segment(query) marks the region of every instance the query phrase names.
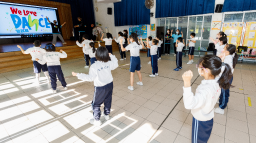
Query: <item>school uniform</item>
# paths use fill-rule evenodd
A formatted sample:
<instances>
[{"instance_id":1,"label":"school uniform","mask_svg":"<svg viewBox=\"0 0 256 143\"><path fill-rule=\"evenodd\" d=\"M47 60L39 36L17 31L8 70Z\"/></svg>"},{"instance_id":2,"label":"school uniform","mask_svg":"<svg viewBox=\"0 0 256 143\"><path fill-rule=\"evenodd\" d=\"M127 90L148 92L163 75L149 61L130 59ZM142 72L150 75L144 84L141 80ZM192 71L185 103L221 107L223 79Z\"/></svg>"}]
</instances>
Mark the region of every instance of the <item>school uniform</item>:
<instances>
[{"instance_id":1,"label":"school uniform","mask_svg":"<svg viewBox=\"0 0 256 143\"><path fill-rule=\"evenodd\" d=\"M100 108L102 103L104 103L104 113L105 115L109 115L110 113L112 100L113 86L113 77L111 73L111 71L117 68L118 66L118 62L117 58L113 55L110 56L111 59L112 60L107 62L97 61L90 67L89 74L84 74L78 73L77 75L78 79L86 81L94 81L94 90L95 88L94 95L92 104L93 110L93 115L95 120L98 121L99 121L101 116L101 112Z\"/></svg>"},{"instance_id":2,"label":"school uniform","mask_svg":"<svg viewBox=\"0 0 256 143\"><path fill-rule=\"evenodd\" d=\"M39 47L33 47L28 49L23 53L28 54L30 54L32 58L34 69L34 73L41 73L41 69L43 72L47 72L48 70L47 65L45 64L42 65L40 64L35 60L36 58L41 59L43 58L43 56L46 52L45 50Z\"/></svg>"},{"instance_id":3,"label":"school uniform","mask_svg":"<svg viewBox=\"0 0 256 143\"><path fill-rule=\"evenodd\" d=\"M216 55L219 56L220 55L226 45L222 45L220 46L218 42L216 45L215 43Z\"/></svg>"},{"instance_id":4,"label":"school uniform","mask_svg":"<svg viewBox=\"0 0 256 143\"><path fill-rule=\"evenodd\" d=\"M118 39L115 39L116 42L119 43L119 48L121 59L126 58L126 52L121 50L121 45L120 40L123 39L123 42L122 43L124 48L128 45L125 45L125 41L124 37L120 36L119 35Z\"/></svg>"},{"instance_id":5,"label":"school uniform","mask_svg":"<svg viewBox=\"0 0 256 143\"><path fill-rule=\"evenodd\" d=\"M159 40L157 54L159 59L160 57L161 59L162 49L161 51L161 46L163 42L164 41Z\"/></svg>"},{"instance_id":6,"label":"school uniform","mask_svg":"<svg viewBox=\"0 0 256 143\"><path fill-rule=\"evenodd\" d=\"M152 69L152 73L154 76L157 72L158 74L158 58L157 53L158 49L158 45L152 45L150 49L152 50L150 50L151 58L151 63Z\"/></svg>"},{"instance_id":7,"label":"school uniform","mask_svg":"<svg viewBox=\"0 0 256 143\"><path fill-rule=\"evenodd\" d=\"M148 46L147 57L151 57L151 53L150 55L151 52L149 47ZM153 45L151 40L150 42L149 40L149 46L152 46Z\"/></svg>"},{"instance_id":8,"label":"school uniform","mask_svg":"<svg viewBox=\"0 0 256 143\"><path fill-rule=\"evenodd\" d=\"M81 44L78 42L75 43L80 47L83 47L83 49L82 49L84 54L84 58L86 63L86 66L89 66L89 59L90 61L89 52L90 48L89 43L93 41L88 40L84 40Z\"/></svg>"},{"instance_id":9,"label":"school uniform","mask_svg":"<svg viewBox=\"0 0 256 143\"><path fill-rule=\"evenodd\" d=\"M130 72L135 72L135 70L138 71L140 71L141 67L140 54L140 49L142 49L142 45L139 45L135 42L134 42L130 44L125 48L127 51L130 50Z\"/></svg>"},{"instance_id":10,"label":"school uniform","mask_svg":"<svg viewBox=\"0 0 256 143\"><path fill-rule=\"evenodd\" d=\"M89 51L89 54L91 65L95 63L97 60L95 56L96 52L96 48L95 47L95 51L94 53L92 47Z\"/></svg>"},{"instance_id":11,"label":"school uniform","mask_svg":"<svg viewBox=\"0 0 256 143\"><path fill-rule=\"evenodd\" d=\"M44 64L47 63L48 68L50 77L51 79L51 85L53 90L56 90L57 86L57 80L56 75L64 88L67 84L64 77L60 64L60 58L67 58L67 54L63 51L62 53L58 52L48 52L43 55L43 59L38 61L40 64Z\"/></svg>"},{"instance_id":12,"label":"school uniform","mask_svg":"<svg viewBox=\"0 0 256 143\"><path fill-rule=\"evenodd\" d=\"M195 45L196 44L191 41L195 41L195 38L192 38L189 43L189 50L188 54L190 55L194 55Z\"/></svg>"},{"instance_id":13,"label":"school uniform","mask_svg":"<svg viewBox=\"0 0 256 143\"><path fill-rule=\"evenodd\" d=\"M182 36L181 34L177 35L178 34L172 34L173 40L174 49L174 53L177 54L177 47L174 45L176 45L176 41L179 37L183 37Z\"/></svg>"},{"instance_id":14,"label":"school uniform","mask_svg":"<svg viewBox=\"0 0 256 143\"><path fill-rule=\"evenodd\" d=\"M192 91L191 87L186 87L188 88L183 87L183 97L184 105L186 109L190 109L193 116L192 131L192 143L207 143L207 142L210 137L213 125L214 111L214 107L219 97L221 92L221 87L220 89L219 84L216 79L212 79L214 80L202 80L200 85L197 87L195 95L192 92Z\"/></svg>"},{"instance_id":15,"label":"school uniform","mask_svg":"<svg viewBox=\"0 0 256 143\"><path fill-rule=\"evenodd\" d=\"M179 42L178 44L176 58L176 62L177 68L181 69L182 67L182 52L184 45L183 43Z\"/></svg>"},{"instance_id":16,"label":"school uniform","mask_svg":"<svg viewBox=\"0 0 256 143\"><path fill-rule=\"evenodd\" d=\"M225 89L221 89L221 92L219 100L219 106L221 109L225 109L229 100L230 93L230 89L226 89L225 91ZM233 64L233 56L231 55L229 55L225 57L224 62L225 63L229 65L231 69L232 73L232 75L234 71ZM232 77L229 82L231 86L233 80L233 76Z\"/></svg>"},{"instance_id":17,"label":"school uniform","mask_svg":"<svg viewBox=\"0 0 256 143\"><path fill-rule=\"evenodd\" d=\"M113 54L111 53L113 53L112 50L112 38L104 38L103 41L105 41L105 47L108 49L109 53Z\"/></svg>"}]
</instances>

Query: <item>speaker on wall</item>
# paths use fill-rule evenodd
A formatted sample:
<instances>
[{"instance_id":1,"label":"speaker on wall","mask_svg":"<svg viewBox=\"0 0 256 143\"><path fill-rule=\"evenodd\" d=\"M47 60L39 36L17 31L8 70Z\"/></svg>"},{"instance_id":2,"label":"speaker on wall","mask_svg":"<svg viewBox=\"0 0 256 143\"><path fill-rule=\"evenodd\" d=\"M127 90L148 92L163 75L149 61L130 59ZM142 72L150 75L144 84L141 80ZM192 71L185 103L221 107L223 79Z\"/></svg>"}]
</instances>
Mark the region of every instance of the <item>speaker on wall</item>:
<instances>
[{"instance_id":1,"label":"speaker on wall","mask_svg":"<svg viewBox=\"0 0 256 143\"><path fill-rule=\"evenodd\" d=\"M108 8L107 10L107 14L110 15L112 15L112 8Z\"/></svg>"},{"instance_id":2,"label":"speaker on wall","mask_svg":"<svg viewBox=\"0 0 256 143\"><path fill-rule=\"evenodd\" d=\"M154 13L150 13L150 17L153 17L154 15Z\"/></svg>"},{"instance_id":3,"label":"speaker on wall","mask_svg":"<svg viewBox=\"0 0 256 143\"><path fill-rule=\"evenodd\" d=\"M215 9L215 13L221 13L222 12L223 4L217 4Z\"/></svg>"}]
</instances>

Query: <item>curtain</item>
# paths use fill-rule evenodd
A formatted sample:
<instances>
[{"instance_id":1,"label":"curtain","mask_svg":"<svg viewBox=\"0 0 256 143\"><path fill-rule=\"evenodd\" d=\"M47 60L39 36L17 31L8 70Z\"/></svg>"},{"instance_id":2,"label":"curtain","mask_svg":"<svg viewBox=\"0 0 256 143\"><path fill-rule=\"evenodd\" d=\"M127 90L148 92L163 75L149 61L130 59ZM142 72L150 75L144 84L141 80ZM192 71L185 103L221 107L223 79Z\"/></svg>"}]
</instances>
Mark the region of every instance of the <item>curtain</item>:
<instances>
[{"instance_id":1,"label":"curtain","mask_svg":"<svg viewBox=\"0 0 256 143\"><path fill-rule=\"evenodd\" d=\"M226 0L224 1L224 5L222 11L223 12L239 11L241 11L256 10L256 0Z\"/></svg>"},{"instance_id":2,"label":"curtain","mask_svg":"<svg viewBox=\"0 0 256 143\"><path fill-rule=\"evenodd\" d=\"M156 18L167 17L177 17L181 16L194 15L210 13L214 13L215 4L215 0L156 0Z\"/></svg>"},{"instance_id":3,"label":"curtain","mask_svg":"<svg viewBox=\"0 0 256 143\"><path fill-rule=\"evenodd\" d=\"M145 7L145 0L122 0L122 2L120 2L114 3L114 12L115 22L115 26L133 25L150 24L150 10Z\"/></svg>"}]
</instances>

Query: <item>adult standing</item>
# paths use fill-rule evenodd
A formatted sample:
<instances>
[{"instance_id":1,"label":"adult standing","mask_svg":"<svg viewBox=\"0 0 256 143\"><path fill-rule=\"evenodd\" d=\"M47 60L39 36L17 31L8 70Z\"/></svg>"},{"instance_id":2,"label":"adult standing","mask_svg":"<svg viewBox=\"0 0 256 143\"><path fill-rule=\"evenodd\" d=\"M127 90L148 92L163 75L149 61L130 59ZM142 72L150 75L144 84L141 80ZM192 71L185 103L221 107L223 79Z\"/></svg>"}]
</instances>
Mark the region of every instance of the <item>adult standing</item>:
<instances>
[{"instance_id":1,"label":"adult standing","mask_svg":"<svg viewBox=\"0 0 256 143\"><path fill-rule=\"evenodd\" d=\"M77 28L79 33L79 42L83 41L82 40L82 37L85 33L85 27L86 27L83 22L81 17L76 18L78 19L78 25L75 25L74 28Z\"/></svg>"},{"instance_id":2,"label":"adult standing","mask_svg":"<svg viewBox=\"0 0 256 143\"><path fill-rule=\"evenodd\" d=\"M170 33L170 29L167 29L167 32L165 36L165 52L168 56L170 53L170 46L171 40L172 38Z\"/></svg>"},{"instance_id":3,"label":"adult standing","mask_svg":"<svg viewBox=\"0 0 256 143\"><path fill-rule=\"evenodd\" d=\"M128 40L127 42L128 36L128 30L124 29L126 30L123 30L123 36L125 40L125 44L124 42L125 45L124 46L125 48L128 44Z\"/></svg>"},{"instance_id":4,"label":"adult standing","mask_svg":"<svg viewBox=\"0 0 256 143\"><path fill-rule=\"evenodd\" d=\"M184 38L183 37L183 33L179 31L181 30L177 29L175 34L173 34L173 30L171 30L171 36L173 37L173 41L174 51L175 52L174 56L176 56L177 52L176 47L176 40L180 37Z\"/></svg>"},{"instance_id":5,"label":"adult standing","mask_svg":"<svg viewBox=\"0 0 256 143\"><path fill-rule=\"evenodd\" d=\"M53 36L52 44L55 45L56 45L57 39L58 36L59 38L62 42L63 44L67 44L66 43L63 38L59 31L59 28L62 28L66 23L65 21L61 26L57 25L57 21L55 20L52 22L50 22L49 18L46 16L47 19L50 24L51 24Z\"/></svg>"}]
</instances>

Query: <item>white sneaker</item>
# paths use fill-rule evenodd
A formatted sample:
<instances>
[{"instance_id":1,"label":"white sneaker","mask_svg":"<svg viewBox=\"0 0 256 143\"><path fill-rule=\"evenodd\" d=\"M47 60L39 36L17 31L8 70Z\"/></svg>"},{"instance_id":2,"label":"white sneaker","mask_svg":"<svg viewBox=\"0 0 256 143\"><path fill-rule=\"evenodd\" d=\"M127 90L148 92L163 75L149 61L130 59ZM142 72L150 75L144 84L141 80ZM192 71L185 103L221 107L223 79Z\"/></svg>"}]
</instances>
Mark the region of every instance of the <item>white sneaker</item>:
<instances>
[{"instance_id":1,"label":"white sneaker","mask_svg":"<svg viewBox=\"0 0 256 143\"><path fill-rule=\"evenodd\" d=\"M190 61L186 64L192 64L192 62Z\"/></svg>"},{"instance_id":2,"label":"white sneaker","mask_svg":"<svg viewBox=\"0 0 256 143\"><path fill-rule=\"evenodd\" d=\"M215 113L222 114L224 114L224 109L222 109L218 107L219 108L215 108Z\"/></svg>"},{"instance_id":3,"label":"white sneaker","mask_svg":"<svg viewBox=\"0 0 256 143\"><path fill-rule=\"evenodd\" d=\"M68 88L66 87L64 87L64 90L68 90Z\"/></svg>"},{"instance_id":4,"label":"white sneaker","mask_svg":"<svg viewBox=\"0 0 256 143\"><path fill-rule=\"evenodd\" d=\"M155 75L151 74L152 75L148 75L151 77L155 77Z\"/></svg>"},{"instance_id":5,"label":"white sneaker","mask_svg":"<svg viewBox=\"0 0 256 143\"><path fill-rule=\"evenodd\" d=\"M123 60L125 59L121 59L119 60Z\"/></svg>"},{"instance_id":6,"label":"white sneaker","mask_svg":"<svg viewBox=\"0 0 256 143\"><path fill-rule=\"evenodd\" d=\"M155 76L158 76L160 74L156 73L155 72Z\"/></svg>"},{"instance_id":7,"label":"white sneaker","mask_svg":"<svg viewBox=\"0 0 256 143\"><path fill-rule=\"evenodd\" d=\"M141 82L137 82L137 85L139 85L143 86L143 83Z\"/></svg>"},{"instance_id":8,"label":"white sneaker","mask_svg":"<svg viewBox=\"0 0 256 143\"><path fill-rule=\"evenodd\" d=\"M128 86L128 89L132 91L134 90L133 86Z\"/></svg>"},{"instance_id":9,"label":"white sneaker","mask_svg":"<svg viewBox=\"0 0 256 143\"><path fill-rule=\"evenodd\" d=\"M91 119L90 122L90 124L97 126L100 126L102 124L100 120L98 121L97 121L93 119Z\"/></svg>"},{"instance_id":10,"label":"white sneaker","mask_svg":"<svg viewBox=\"0 0 256 143\"><path fill-rule=\"evenodd\" d=\"M190 61L193 63L193 60Z\"/></svg>"},{"instance_id":11,"label":"white sneaker","mask_svg":"<svg viewBox=\"0 0 256 143\"><path fill-rule=\"evenodd\" d=\"M57 90L52 90L53 93L57 93Z\"/></svg>"},{"instance_id":12,"label":"white sneaker","mask_svg":"<svg viewBox=\"0 0 256 143\"><path fill-rule=\"evenodd\" d=\"M218 105L219 104L219 100L217 100Z\"/></svg>"},{"instance_id":13,"label":"white sneaker","mask_svg":"<svg viewBox=\"0 0 256 143\"><path fill-rule=\"evenodd\" d=\"M126 58L123 59L126 60Z\"/></svg>"},{"instance_id":14,"label":"white sneaker","mask_svg":"<svg viewBox=\"0 0 256 143\"><path fill-rule=\"evenodd\" d=\"M39 85L39 81L37 80L36 80L31 84Z\"/></svg>"},{"instance_id":15,"label":"white sneaker","mask_svg":"<svg viewBox=\"0 0 256 143\"><path fill-rule=\"evenodd\" d=\"M176 56L176 54L173 55Z\"/></svg>"},{"instance_id":16,"label":"white sneaker","mask_svg":"<svg viewBox=\"0 0 256 143\"><path fill-rule=\"evenodd\" d=\"M90 66L86 66L83 68L88 68Z\"/></svg>"},{"instance_id":17,"label":"white sneaker","mask_svg":"<svg viewBox=\"0 0 256 143\"><path fill-rule=\"evenodd\" d=\"M104 113L105 120L109 120L110 119L109 115L105 115Z\"/></svg>"},{"instance_id":18,"label":"white sneaker","mask_svg":"<svg viewBox=\"0 0 256 143\"><path fill-rule=\"evenodd\" d=\"M149 61L148 64L151 64L151 61Z\"/></svg>"},{"instance_id":19,"label":"white sneaker","mask_svg":"<svg viewBox=\"0 0 256 143\"><path fill-rule=\"evenodd\" d=\"M157 59L161 60L161 56L160 58Z\"/></svg>"}]
</instances>

